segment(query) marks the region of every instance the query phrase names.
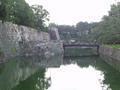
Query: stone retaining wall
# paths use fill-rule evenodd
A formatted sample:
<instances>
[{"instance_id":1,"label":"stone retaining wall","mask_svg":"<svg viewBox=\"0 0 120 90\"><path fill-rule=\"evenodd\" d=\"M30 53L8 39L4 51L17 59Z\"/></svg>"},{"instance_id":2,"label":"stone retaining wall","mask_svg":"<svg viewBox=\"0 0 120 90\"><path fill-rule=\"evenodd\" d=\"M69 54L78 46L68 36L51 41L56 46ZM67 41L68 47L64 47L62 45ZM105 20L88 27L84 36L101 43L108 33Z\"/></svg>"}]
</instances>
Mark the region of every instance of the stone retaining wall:
<instances>
[{"instance_id":1,"label":"stone retaining wall","mask_svg":"<svg viewBox=\"0 0 120 90\"><path fill-rule=\"evenodd\" d=\"M115 68L120 71L120 49L116 49L108 46L100 46L99 51L101 58L103 58L107 63L111 65Z\"/></svg>"},{"instance_id":2,"label":"stone retaining wall","mask_svg":"<svg viewBox=\"0 0 120 90\"><path fill-rule=\"evenodd\" d=\"M44 32L40 31L42 32L36 32L38 31L34 29L29 27L21 26L15 24L9 23L8 22L4 23L0 22L0 62L3 62L1 61L5 59L3 58L8 58L17 56L22 55L28 55L26 56L35 55L43 56L46 55L46 56L49 55L50 57L50 50L52 50L57 49L59 53L59 51L58 49L62 47L60 47L61 45L61 41L58 41L54 42L50 40L49 33ZM51 51L54 53L57 51ZM60 52L62 52L62 48L61 50Z\"/></svg>"}]
</instances>

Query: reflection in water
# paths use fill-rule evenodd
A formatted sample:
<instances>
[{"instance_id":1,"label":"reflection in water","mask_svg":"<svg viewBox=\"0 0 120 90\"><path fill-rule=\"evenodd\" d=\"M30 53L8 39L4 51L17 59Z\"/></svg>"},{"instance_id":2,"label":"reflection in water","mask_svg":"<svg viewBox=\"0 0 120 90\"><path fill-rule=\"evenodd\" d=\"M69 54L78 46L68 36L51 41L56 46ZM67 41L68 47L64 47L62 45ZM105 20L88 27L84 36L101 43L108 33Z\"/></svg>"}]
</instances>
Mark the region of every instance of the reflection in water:
<instances>
[{"instance_id":1,"label":"reflection in water","mask_svg":"<svg viewBox=\"0 0 120 90\"><path fill-rule=\"evenodd\" d=\"M18 84L19 84L20 81L24 80L32 74L37 71L38 67L39 66L34 65L36 64L32 62L34 61L29 61L22 57L20 58L16 58L12 59L7 63L3 65L1 74L0 75L0 90L11 90L11 88Z\"/></svg>"},{"instance_id":2,"label":"reflection in water","mask_svg":"<svg viewBox=\"0 0 120 90\"><path fill-rule=\"evenodd\" d=\"M63 61L61 57L56 56L58 57L53 57L48 59L44 59L39 57L27 57L29 58L21 57L15 58L9 61L8 63L0 65L0 90L119 90L120 88L120 73L103 61L98 57L90 57L70 58L65 58Z\"/></svg>"},{"instance_id":3,"label":"reflection in water","mask_svg":"<svg viewBox=\"0 0 120 90\"><path fill-rule=\"evenodd\" d=\"M97 48L98 47L65 47L64 50L64 56L70 56L74 57L81 56L87 56L98 55Z\"/></svg>"},{"instance_id":4,"label":"reflection in water","mask_svg":"<svg viewBox=\"0 0 120 90\"><path fill-rule=\"evenodd\" d=\"M20 82L21 83L12 89L13 90L46 90L50 85L50 81L51 79L50 78L46 79L45 78L45 69L43 68L41 68L37 71L39 72L37 72L25 80Z\"/></svg>"},{"instance_id":5,"label":"reflection in water","mask_svg":"<svg viewBox=\"0 0 120 90\"><path fill-rule=\"evenodd\" d=\"M74 62L75 64L75 62L82 68L88 68L90 66L94 68L96 69L94 70L101 71L103 73L104 77L103 84L104 84L102 87L107 87L105 86L104 85L107 85L109 86L109 89L102 89L105 90L119 90L120 88L120 72L119 72L105 62L100 58L98 57L82 57L78 58L66 58L64 61L65 66L68 62L69 64Z\"/></svg>"},{"instance_id":6,"label":"reflection in water","mask_svg":"<svg viewBox=\"0 0 120 90\"><path fill-rule=\"evenodd\" d=\"M51 76L52 84L50 88L47 90L109 90L107 89L111 90L109 88L109 85L103 84L104 76L103 72L102 71L98 71L94 68L91 66L90 66L87 68L81 68L76 64L72 64L68 65L62 66L59 68L49 68L47 72L46 73L46 77L47 77Z\"/></svg>"},{"instance_id":7,"label":"reflection in water","mask_svg":"<svg viewBox=\"0 0 120 90\"><path fill-rule=\"evenodd\" d=\"M54 61L53 57L48 59L46 59L39 57L18 57L10 59L9 62L0 65L0 90L11 90L11 88L15 87L17 84L17 86L23 82L30 77L32 77L31 75L35 76L33 75L35 74L36 76L36 73L37 71L40 76L40 73L38 71L40 71L42 66L43 67L44 67L45 70L45 67L59 67L61 64L60 60L61 61L62 59L57 56L58 60L58 64L57 62L54 62L52 65L53 59ZM57 58L55 57L54 57L55 59ZM47 85L46 83L45 85ZM45 74L45 71L44 72ZM44 74L43 75L44 77Z\"/></svg>"}]
</instances>

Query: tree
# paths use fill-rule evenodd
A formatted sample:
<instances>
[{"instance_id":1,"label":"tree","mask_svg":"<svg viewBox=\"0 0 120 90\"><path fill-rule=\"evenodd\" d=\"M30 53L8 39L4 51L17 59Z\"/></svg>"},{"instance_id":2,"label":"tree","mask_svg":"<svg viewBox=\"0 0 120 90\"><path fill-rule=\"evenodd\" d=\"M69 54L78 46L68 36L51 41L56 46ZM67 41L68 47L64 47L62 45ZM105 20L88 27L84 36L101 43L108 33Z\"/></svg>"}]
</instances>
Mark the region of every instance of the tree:
<instances>
[{"instance_id":1,"label":"tree","mask_svg":"<svg viewBox=\"0 0 120 90\"><path fill-rule=\"evenodd\" d=\"M25 1L26 0L1 0L0 3L1 1L0 8L0 19L4 22L5 21L9 21L17 24L29 26L33 27L34 25L33 26L34 20L33 16L34 18L34 13L33 12L29 6Z\"/></svg>"},{"instance_id":2,"label":"tree","mask_svg":"<svg viewBox=\"0 0 120 90\"><path fill-rule=\"evenodd\" d=\"M45 31L47 29L46 26L45 22L49 20L48 17L49 14L47 10L42 7L44 6L38 5L34 5L31 7L34 13L35 17L35 26L38 30L39 31Z\"/></svg>"},{"instance_id":3,"label":"tree","mask_svg":"<svg viewBox=\"0 0 120 90\"><path fill-rule=\"evenodd\" d=\"M18 24L27 26L34 27L34 14L32 10L28 4L23 0L14 0L14 4L15 2L14 7L14 15L13 13L14 18L14 22Z\"/></svg>"},{"instance_id":4,"label":"tree","mask_svg":"<svg viewBox=\"0 0 120 90\"><path fill-rule=\"evenodd\" d=\"M66 25L57 25L57 26L60 36L61 39L64 40L68 41L72 39L77 39L78 38L77 35L76 28L74 26Z\"/></svg>"},{"instance_id":5,"label":"tree","mask_svg":"<svg viewBox=\"0 0 120 90\"><path fill-rule=\"evenodd\" d=\"M49 14L47 10L45 9L40 5L34 5L31 7L24 1L26 0L0 0L0 18L3 22L7 21L15 23L21 25L23 25L31 27L38 29L38 31L45 31L47 30L47 26L46 26L45 22L48 21L48 14Z\"/></svg>"},{"instance_id":6,"label":"tree","mask_svg":"<svg viewBox=\"0 0 120 90\"><path fill-rule=\"evenodd\" d=\"M111 10L109 11L109 15L108 16L104 16L103 19L96 28L95 27L92 33L94 39L92 40L95 40L96 38L97 42L101 43L110 44L120 44L120 26L119 28L120 24L120 4L118 3L117 5L113 5L111 6Z\"/></svg>"},{"instance_id":7,"label":"tree","mask_svg":"<svg viewBox=\"0 0 120 90\"><path fill-rule=\"evenodd\" d=\"M80 42L85 42L83 43L88 42L90 42L90 38L89 35L91 32L92 28L93 28L98 24L95 22L91 23L85 22L78 22L76 25L76 30L78 31L79 37Z\"/></svg>"},{"instance_id":8,"label":"tree","mask_svg":"<svg viewBox=\"0 0 120 90\"><path fill-rule=\"evenodd\" d=\"M2 22L7 21L11 21L12 20L13 8L13 3L14 5L13 0L0 0L0 20L1 18Z\"/></svg>"}]
</instances>

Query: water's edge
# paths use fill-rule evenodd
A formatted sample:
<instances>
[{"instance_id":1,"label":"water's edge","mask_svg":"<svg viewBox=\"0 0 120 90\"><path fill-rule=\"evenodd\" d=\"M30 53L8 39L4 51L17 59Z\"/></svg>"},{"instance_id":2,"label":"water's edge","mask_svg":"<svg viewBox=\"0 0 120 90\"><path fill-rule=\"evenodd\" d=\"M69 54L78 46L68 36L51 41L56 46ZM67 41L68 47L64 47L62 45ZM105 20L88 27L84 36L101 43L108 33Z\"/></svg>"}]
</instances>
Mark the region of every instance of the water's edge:
<instances>
[{"instance_id":1,"label":"water's edge","mask_svg":"<svg viewBox=\"0 0 120 90\"><path fill-rule=\"evenodd\" d=\"M100 45L99 51L100 57L109 64L119 71L120 71L120 49L116 49L109 47L108 47L104 45L102 45L101 47Z\"/></svg>"}]
</instances>

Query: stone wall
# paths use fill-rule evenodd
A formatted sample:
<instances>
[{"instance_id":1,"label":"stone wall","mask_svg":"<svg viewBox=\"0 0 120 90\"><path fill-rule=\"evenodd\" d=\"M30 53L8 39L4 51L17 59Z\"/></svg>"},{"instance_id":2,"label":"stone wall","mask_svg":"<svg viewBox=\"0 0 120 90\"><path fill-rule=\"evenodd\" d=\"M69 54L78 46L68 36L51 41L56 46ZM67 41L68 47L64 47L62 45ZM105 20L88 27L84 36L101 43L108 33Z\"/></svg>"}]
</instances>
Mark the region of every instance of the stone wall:
<instances>
[{"instance_id":1,"label":"stone wall","mask_svg":"<svg viewBox=\"0 0 120 90\"><path fill-rule=\"evenodd\" d=\"M4 23L0 22L0 60L3 60L3 58L19 56L20 55L43 55L43 51L44 53L44 55L49 53L46 52L50 52L47 50L54 49L56 48L53 46L57 45L55 46L60 46L61 44L61 42L59 41L55 41L57 42L50 41L50 38L48 33L42 32L36 32L38 31L32 28L23 26L19 26L15 24L9 23L7 22L3 24ZM60 47L55 47L58 48Z\"/></svg>"},{"instance_id":2,"label":"stone wall","mask_svg":"<svg viewBox=\"0 0 120 90\"><path fill-rule=\"evenodd\" d=\"M107 63L111 65L115 68L120 71L120 49L116 49L108 46L100 46L99 51L101 58L103 58Z\"/></svg>"},{"instance_id":3,"label":"stone wall","mask_svg":"<svg viewBox=\"0 0 120 90\"><path fill-rule=\"evenodd\" d=\"M51 41L52 40L60 40L59 31L58 33L58 28L54 27L49 27L49 32Z\"/></svg>"}]
</instances>

